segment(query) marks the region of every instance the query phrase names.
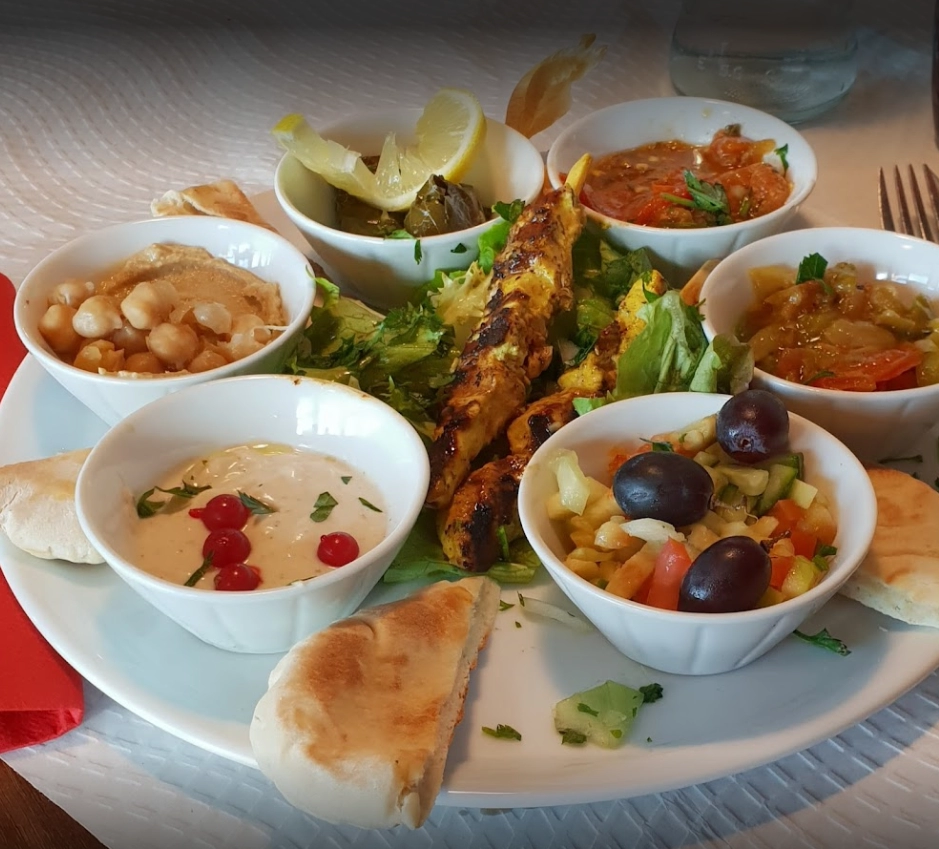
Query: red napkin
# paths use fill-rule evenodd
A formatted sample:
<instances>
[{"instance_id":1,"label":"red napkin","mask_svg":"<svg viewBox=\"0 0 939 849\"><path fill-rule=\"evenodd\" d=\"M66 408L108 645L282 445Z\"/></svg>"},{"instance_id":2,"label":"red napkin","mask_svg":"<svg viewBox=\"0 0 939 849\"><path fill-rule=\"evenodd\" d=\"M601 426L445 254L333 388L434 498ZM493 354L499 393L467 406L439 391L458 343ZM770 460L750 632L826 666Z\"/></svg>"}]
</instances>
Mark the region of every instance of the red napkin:
<instances>
[{"instance_id":1,"label":"red napkin","mask_svg":"<svg viewBox=\"0 0 939 849\"><path fill-rule=\"evenodd\" d=\"M85 712L81 677L56 654L21 609L0 571L0 630L3 636L0 642L0 753L25 746L41 743L59 736L80 724ZM12 317L14 290L8 278L0 274L0 396L3 393L25 353L14 328Z\"/></svg>"}]
</instances>

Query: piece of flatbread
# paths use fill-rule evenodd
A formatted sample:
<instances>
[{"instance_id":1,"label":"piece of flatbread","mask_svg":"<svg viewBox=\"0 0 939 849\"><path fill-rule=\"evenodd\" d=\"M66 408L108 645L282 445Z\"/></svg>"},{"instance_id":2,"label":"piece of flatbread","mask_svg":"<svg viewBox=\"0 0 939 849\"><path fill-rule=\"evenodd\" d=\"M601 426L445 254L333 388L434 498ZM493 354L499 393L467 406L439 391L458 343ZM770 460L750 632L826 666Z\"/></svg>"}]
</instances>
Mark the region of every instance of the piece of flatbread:
<instances>
[{"instance_id":1,"label":"piece of flatbread","mask_svg":"<svg viewBox=\"0 0 939 849\"><path fill-rule=\"evenodd\" d=\"M258 702L250 727L250 741L259 766L293 805L326 821L367 827L420 826L429 814L438 793L453 732L462 715L470 673L491 630L499 601L499 586L486 577L468 577L452 583L439 581L399 601L365 609L297 644L272 670L267 693Z\"/></svg>"},{"instance_id":2,"label":"piece of flatbread","mask_svg":"<svg viewBox=\"0 0 939 849\"><path fill-rule=\"evenodd\" d=\"M240 220L274 230L269 224L263 220L251 202L235 182L228 180L220 180L214 183L189 187L181 190L171 190L151 203L151 211L154 216L159 217L183 215L203 215Z\"/></svg>"},{"instance_id":3,"label":"piece of flatbread","mask_svg":"<svg viewBox=\"0 0 939 849\"><path fill-rule=\"evenodd\" d=\"M60 559L76 563L102 564L103 559L86 538L78 521L75 503L75 486L80 469L91 449L83 449L57 455L47 458L0 467L0 529L14 545L30 554L43 559Z\"/></svg>"},{"instance_id":4,"label":"piece of flatbread","mask_svg":"<svg viewBox=\"0 0 939 849\"><path fill-rule=\"evenodd\" d=\"M868 473L876 494L878 517L872 544L861 566L841 588L842 594L884 614L911 624L939 627L939 492L909 475L892 468L869 468Z\"/></svg>"}]
</instances>

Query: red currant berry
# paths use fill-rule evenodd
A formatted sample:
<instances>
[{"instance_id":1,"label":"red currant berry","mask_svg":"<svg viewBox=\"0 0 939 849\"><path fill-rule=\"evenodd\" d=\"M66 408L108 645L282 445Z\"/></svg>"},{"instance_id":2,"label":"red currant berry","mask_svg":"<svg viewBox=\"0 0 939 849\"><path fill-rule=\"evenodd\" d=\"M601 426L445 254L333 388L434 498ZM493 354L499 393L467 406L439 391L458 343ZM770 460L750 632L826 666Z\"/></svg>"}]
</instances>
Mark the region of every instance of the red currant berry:
<instances>
[{"instance_id":1,"label":"red currant berry","mask_svg":"<svg viewBox=\"0 0 939 849\"><path fill-rule=\"evenodd\" d=\"M188 515L192 518L197 519L201 519L204 512L204 508L193 508L188 511Z\"/></svg>"},{"instance_id":2,"label":"red currant berry","mask_svg":"<svg viewBox=\"0 0 939 849\"><path fill-rule=\"evenodd\" d=\"M239 562L227 566L216 573L214 580L215 589L222 591L247 591L256 589L260 583L260 572L255 567Z\"/></svg>"},{"instance_id":3,"label":"red currant berry","mask_svg":"<svg viewBox=\"0 0 939 849\"><path fill-rule=\"evenodd\" d=\"M357 541L350 534L343 532L335 532L321 536L317 551L317 556L324 564L334 567L341 567L355 560L359 554L359 547Z\"/></svg>"},{"instance_id":4,"label":"red currant berry","mask_svg":"<svg viewBox=\"0 0 939 849\"><path fill-rule=\"evenodd\" d=\"M229 528L210 531L205 540L202 552L204 558L212 554L212 566L220 568L245 561L251 552L251 544L245 534L240 530Z\"/></svg>"},{"instance_id":5,"label":"red currant berry","mask_svg":"<svg viewBox=\"0 0 939 849\"><path fill-rule=\"evenodd\" d=\"M201 519L208 530L212 531L225 528L242 529L247 522L251 514L249 509L237 496L229 494L222 494L213 497L206 504L202 511Z\"/></svg>"}]
</instances>

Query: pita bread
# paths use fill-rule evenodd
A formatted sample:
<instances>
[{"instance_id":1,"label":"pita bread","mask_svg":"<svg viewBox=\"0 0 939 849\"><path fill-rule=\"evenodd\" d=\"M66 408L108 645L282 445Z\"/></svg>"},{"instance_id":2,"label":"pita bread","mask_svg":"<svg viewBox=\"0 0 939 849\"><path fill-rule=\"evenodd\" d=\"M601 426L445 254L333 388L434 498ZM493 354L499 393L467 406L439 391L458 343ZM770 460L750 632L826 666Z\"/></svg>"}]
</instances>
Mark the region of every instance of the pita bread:
<instances>
[{"instance_id":1,"label":"pita bread","mask_svg":"<svg viewBox=\"0 0 939 849\"><path fill-rule=\"evenodd\" d=\"M151 203L151 211L154 216L161 217L180 215L203 215L240 220L270 229L274 229L262 219L251 202L238 186L232 180L220 180L214 183L190 187L180 190L171 190Z\"/></svg>"},{"instance_id":2,"label":"pita bread","mask_svg":"<svg viewBox=\"0 0 939 849\"><path fill-rule=\"evenodd\" d=\"M499 586L486 577L469 577L453 583L438 582L400 601L363 610L297 644L277 665L270 676L269 689L257 705L250 728L250 741L260 769L293 805L323 820L366 827L420 826L430 812L441 785L447 753L455 726L461 719L470 673L493 625L499 599Z\"/></svg>"},{"instance_id":3,"label":"pita bread","mask_svg":"<svg viewBox=\"0 0 939 849\"><path fill-rule=\"evenodd\" d=\"M911 624L939 627L939 494L933 488L903 472L886 468L870 468L868 472L876 494L878 513L878 520L870 550L859 568L839 590L842 594L884 614Z\"/></svg>"},{"instance_id":4,"label":"pita bread","mask_svg":"<svg viewBox=\"0 0 939 849\"><path fill-rule=\"evenodd\" d=\"M49 458L0 467L0 529L16 547L42 559L60 559L76 563L102 564L103 558L93 548L83 533L79 524L75 504L75 486L80 469L91 449L84 449L57 455Z\"/></svg>"}]
</instances>

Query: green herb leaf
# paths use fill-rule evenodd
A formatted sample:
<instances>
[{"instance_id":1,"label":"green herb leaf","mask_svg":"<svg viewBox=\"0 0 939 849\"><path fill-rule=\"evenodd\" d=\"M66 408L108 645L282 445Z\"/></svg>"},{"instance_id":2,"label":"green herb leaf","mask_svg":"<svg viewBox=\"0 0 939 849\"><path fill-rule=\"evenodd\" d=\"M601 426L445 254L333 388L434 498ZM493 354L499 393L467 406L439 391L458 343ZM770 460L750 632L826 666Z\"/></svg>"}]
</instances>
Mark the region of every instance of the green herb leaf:
<instances>
[{"instance_id":1,"label":"green herb leaf","mask_svg":"<svg viewBox=\"0 0 939 849\"><path fill-rule=\"evenodd\" d=\"M402 229L397 229L390 232L385 235L385 238L392 239L411 239L413 238L412 234L405 229L401 228Z\"/></svg>"},{"instance_id":2,"label":"green herb leaf","mask_svg":"<svg viewBox=\"0 0 939 849\"><path fill-rule=\"evenodd\" d=\"M822 572L827 572L829 569L829 565L828 560L824 557L820 555L816 555L812 557L812 561L818 569Z\"/></svg>"},{"instance_id":3,"label":"green herb leaf","mask_svg":"<svg viewBox=\"0 0 939 849\"><path fill-rule=\"evenodd\" d=\"M506 602L500 599L499 611L502 611L513 608L515 605L511 603Z\"/></svg>"},{"instance_id":4,"label":"green herb leaf","mask_svg":"<svg viewBox=\"0 0 939 849\"><path fill-rule=\"evenodd\" d=\"M850 651L844 642L830 635L826 628L822 628L824 629L813 635L806 634L800 630L796 630L792 633L800 639L824 649L828 650L843 656L850 655Z\"/></svg>"},{"instance_id":5,"label":"green herb leaf","mask_svg":"<svg viewBox=\"0 0 939 849\"><path fill-rule=\"evenodd\" d=\"M340 479L343 484L347 484L351 481L352 477L353 476L345 475L340 477Z\"/></svg>"},{"instance_id":6,"label":"green herb leaf","mask_svg":"<svg viewBox=\"0 0 939 849\"><path fill-rule=\"evenodd\" d=\"M335 498L333 498L329 492L321 492L314 505L314 510L310 515L310 519L315 522L322 522L326 520L338 503Z\"/></svg>"},{"instance_id":7,"label":"green herb leaf","mask_svg":"<svg viewBox=\"0 0 939 849\"><path fill-rule=\"evenodd\" d=\"M820 544L816 550L815 555L824 557L836 555L837 551L837 547L830 545Z\"/></svg>"},{"instance_id":8,"label":"green herb leaf","mask_svg":"<svg viewBox=\"0 0 939 849\"><path fill-rule=\"evenodd\" d=\"M254 515L264 515L276 512L275 508L241 491L236 492L242 504Z\"/></svg>"},{"instance_id":9,"label":"green herb leaf","mask_svg":"<svg viewBox=\"0 0 939 849\"><path fill-rule=\"evenodd\" d=\"M509 544L506 528L500 525L496 530L497 540L499 544L501 556L504 561L510 561Z\"/></svg>"},{"instance_id":10,"label":"green herb leaf","mask_svg":"<svg viewBox=\"0 0 939 849\"><path fill-rule=\"evenodd\" d=\"M648 440L643 438L641 441L651 445L652 452L669 453L674 453L674 449L671 444L667 442Z\"/></svg>"},{"instance_id":11,"label":"green herb leaf","mask_svg":"<svg viewBox=\"0 0 939 849\"><path fill-rule=\"evenodd\" d=\"M571 745L581 745L585 743L587 739L586 735L584 733L570 729L566 729L560 732L562 744Z\"/></svg>"},{"instance_id":12,"label":"green herb leaf","mask_svg":"<svg viewBox=\"0 0 939 849\"><path fill-rule=\"evenodd\" d=\"M520 215L526 205L522 199L516 199L510 203L498 201L493 204L492 210L508 223L514 223Z\"/></svg>"},{"instance_id":13,"label":"green herb leaf","mask_svg":"<svg viewBox=\"0 0 939 849\"><path fill-rule=\"evenodd\" d=\"M191 587L195 586L212 566L212 561L214 552L210 551L204 558L201 565L189 576L183 586Z\"/></svg>"},{"instance_id":14,"label":"green herb leaf","mask_svg":"<svg viewBox=\"0 0 939 849\"><path fill-rule=\"evenodd\" d=\"M483 725L482 730L487 735L500 739L521 741L522 737L520 733L511 726L503 724L498 724L495 729Z\"/></svg>"},{"instance_id":15,"label":"green herb leaf","mask_svg":"<svg viewBox=\"0 0 939 849\"><path fill-rule=\"evenodd\" d=\"M718 223L730 223L730 206L725 191L719 183L710 183L699 179L689 170L685 170L684 175L685 182L695 206L697 208L715 215Z\"/></svg>"},{"instance_id":16,"label":"green herb leaf","mask_svg":"<svg viewBox=\"0 0 939 849\"><path fill-rule=\"evenodd\" d=\"M383 512L382 510L373 504L363 497L359 497L359 501L362 505L368 509L379 513Z\"/></svg>"},{"instance_id":17,"label":"green herb leaf","mask_svg":"<svg viewBox=\"0 0 939 849\"><path fill-rule=\"evenodd\" d=\"M414 247L414 257L415 263L420 264L423 256L422 251L421 243L420 239L416 239Z\"/></svg>"},{"instance_id":18,"label":"green herb leaf","mask_svg":"<svg viewBox=\"0 0 939 849\"><path fill-rule=\"evenodd\" d=\"M828 264L827 260L817 253L813 253L803 258L798 267L796 279L796 285L815 280L823 281Z\"/></svg>"},{"instance_id":19,"label":"green herb leaf","mask_svg":"<svg viewBox=\"0 0 939 849\"><path fill-rule=\"evenodd\" d=\"M468 247L462 243L458 243L452 250L451 248L451 253L458 254L462 254L466 252Z\"/></svg>"},{"instance_id":20,"label":"green herb leaf","mask_svg":"<svg viewBox=\"0 0 939 849\"><path fill-rule=\"evenodd\" d=\"M643 704L654 703L663 697L663 689L661 685L657 683L646 685L638 688L643 697Z\"/></svg>"},{"instance_id":21,"label":"green herb leaf","mask_svg":"<svg viewBox=\"0 0 939 849\"><path fill-rule=\"evenodd\" d=\"M156 514L167 501L154 501L150 500L150 496L156 491L156 488L151 488L142 494L139 498L136 504L136 511L139 518L148 518Z\"/></svg>"},{"instance_id":22,"label":"green herb leaf","mask_svg":"<svg viewBox=\"0 0 939 849\"><path fill-rule=\"evenodd\" d=\"M167 488L155 487L148 490L139 497L136 506L137 515L141 518L149 518L157 513L170 503L171 499L160 501L155 501L149 498L157 491L179 498L190 499L202 492L210 489L211 485L198 486L191 482L183 481L180 487Z\"/></svg>"},{"instance_id":23,"label":"green herb leaf","mask_svg":"<svg viewBox=\"0 0 939 849\"><path fill-rule=\"evenodd\" d=\"M586 713L590 715L595 717L599 715L598 711L593 709L588 705L580 701L577 705L577 709L579 712Z\"/></svg>"},{"instance_id":24,"label":"green herb leaf","mask_svg":"<svg viewBox=\"0 0 939 849\"><path fill-rule=\"evenodd\" d=\"M829 370L821 370L813 375L804 382L807 385L809 385L820 379L830 377L834 377L835 373Z\"/></svg>"},{"instance_id":25,"label":"green herb leaf","mask_svg":"<svg viewBox=\"0 0 939 849\"><path fill-rule=\"evenodd\" d=\"M778 156L783 167L783 176L788 172L789 166L787 155L788 153L788 143L775 149L774 153Z\"/></svg>"},{"instance_id":26,"label":"green herb leaf","mask_svg":"<svg viewBox=\"0 0 939 849\"><path fill-rule=\"evenodd\" d=\"M522 628L522 626L520 622L516 620L515 623L515 627L518 629Z\"/></svg>"}]
</instances>

